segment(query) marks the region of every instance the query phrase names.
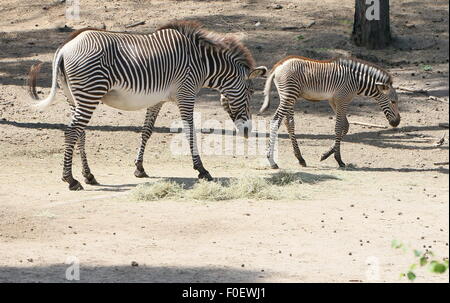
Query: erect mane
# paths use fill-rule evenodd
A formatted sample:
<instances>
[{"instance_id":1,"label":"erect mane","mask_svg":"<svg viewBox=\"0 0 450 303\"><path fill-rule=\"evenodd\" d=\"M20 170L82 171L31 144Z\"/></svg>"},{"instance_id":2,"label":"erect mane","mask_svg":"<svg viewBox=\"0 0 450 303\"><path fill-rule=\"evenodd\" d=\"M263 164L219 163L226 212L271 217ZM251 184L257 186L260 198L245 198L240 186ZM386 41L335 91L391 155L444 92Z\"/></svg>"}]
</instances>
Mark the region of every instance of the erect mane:
<instances>
[{"instance_id":1,"label":"erect mane","mask_svg":"<svg viewBox=\"0 0 450 303\"><path fill-rule=\"evenodd\" d=\"M224 49L233 52L240 63L250 69L254 68L255 62L250 52L235 36L227 34L222 34L204 29L201 23L193 21L173 21L157 29L159 30L170 29L176 30L191 39L195 42L208 47L212 47L218 49Z\"/></svg>"},{"instance_id":2,"label":"erect mane","mask_svg":"<svg viewBox=\"0 0 450 303\"><path fill-rule=\"evenodd\" d=\"M381 77L385 82L387 84L392 84L393 79L389 72L377 65L367 61L353 57L338 57L334 59L345 64L359 63L375 69L379 73Z\"/></svg>"}]
</instances>

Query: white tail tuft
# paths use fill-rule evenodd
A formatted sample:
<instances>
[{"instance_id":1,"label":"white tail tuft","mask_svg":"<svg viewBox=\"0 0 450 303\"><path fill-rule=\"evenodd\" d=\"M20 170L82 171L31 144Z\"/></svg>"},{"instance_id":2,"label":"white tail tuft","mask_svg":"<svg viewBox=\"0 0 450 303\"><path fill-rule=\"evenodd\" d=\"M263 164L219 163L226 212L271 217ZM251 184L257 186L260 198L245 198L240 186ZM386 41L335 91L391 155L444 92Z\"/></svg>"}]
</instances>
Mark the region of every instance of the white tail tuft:
<instances>
[{"instance_id":1,"label":"white tail tuft","mask_svg":"<svg viewBox=\"0 0 450 303\"><path fill-rule=\"evenodd\" d=\"M33 107L40 111L41 111L45 110L48 106L52 104L55 98L55 93L50 93L50 94L46 99L40 100L40 102L33 104Z\"/></svg>"}]
</instances>

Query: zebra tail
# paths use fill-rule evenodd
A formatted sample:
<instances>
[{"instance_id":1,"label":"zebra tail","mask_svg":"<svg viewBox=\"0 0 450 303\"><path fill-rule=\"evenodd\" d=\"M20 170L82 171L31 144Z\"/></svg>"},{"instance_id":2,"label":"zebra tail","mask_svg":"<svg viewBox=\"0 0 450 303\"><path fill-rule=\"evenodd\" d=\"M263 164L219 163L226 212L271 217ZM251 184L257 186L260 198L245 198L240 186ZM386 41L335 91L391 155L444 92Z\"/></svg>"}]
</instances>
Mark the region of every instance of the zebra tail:
<instances>
[{"instance_id":1,"label":"zebra tail","mask_svg":"<svg viewBox=\"0 0 450 303\"><path fill-rule=\"evenodd\" d=\"M273 71L268 77L265 84L264 93L265 98L262 106L260 109L259 113L263 113L269 107L270 103L270 94L271 86L273 79L275 75L275 71Z\"/></svg>"},{"instance_id":2,"label":"zebra tail","mask_svg":"<svg viewBox=\"0 0 450 303\"><path fill-rule=\"evenodd\" d=\"M33 105L33 106L39 110L43 110L53 103L56 94L57 88L57 82L58 70L61 63L62 58L62 54L61 49L58 49L56 53L53 61L52 72L52 84L50 93L48 97ZM40 99L37 93L36 88L37 77L39 73L42 63L43 62L33 65L30 69L28 80L28 90L31 97L35 100L40 100Z\"/></svg>"}]
</instances>

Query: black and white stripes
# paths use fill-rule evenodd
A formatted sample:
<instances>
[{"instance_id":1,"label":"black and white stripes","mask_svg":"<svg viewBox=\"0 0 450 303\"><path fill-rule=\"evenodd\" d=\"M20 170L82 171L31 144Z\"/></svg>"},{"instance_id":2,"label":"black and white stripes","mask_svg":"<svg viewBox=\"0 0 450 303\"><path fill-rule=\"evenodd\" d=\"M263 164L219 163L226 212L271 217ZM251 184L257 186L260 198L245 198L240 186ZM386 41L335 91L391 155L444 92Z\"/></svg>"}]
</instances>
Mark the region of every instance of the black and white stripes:
<instances>
[{"instance_id":1,"label":"black and white stripes","mask_svg":"<svg viewBox=\"0 0 450 303\"><path fill-rule=\"evenodd\" d=\"M193 120L193 112L196 95L203 86L218 90L221 94L221 102L240 131L245 134L251 129L249 104L252 93L252 78L264 75L268 69L264 67L255 68L253 59L249 51L236 38L204 30L198 23L181 21L167 24L151 35L139 35L86 29L73 33L62 47L57 50L53 63L53 78L52 87L49 97L36 105L40 108L44 108L53 102L56 90L56 80L58 79L67 97L72 110L72 120L65 133L65 148L63 180L69 183L69 188L73 190L83 189L81 184L73 178L71 169L74 145L78 142L80 148L83 165L83 174L87 183L96 184L95 179L89 169L84 148L85 135L84 130L100 102L121 110L136 110L147 108L147 112L140 147L135 161L136 167L135 176L140 177L147 176L142 165L145 146L152 133L154 123L163 103L171 100L178 104L191 150L194 168L199 171L199 178L212 179L208 171L204 168L196 148ZM30 73L30 93L36 99L35 84L39 66L35 66Z\"/></svg>"},{"instance_id":2,"label":"black and white stripes","mask_svg":"<svg viewBox=\"0 0 450 303\"><path fill-rule=\"evenodd\" d=\"M322 155L321 161L334 154L336 160L341 167L345 165L341 158L340 151L340 142L348 131L349 125L346 115L349 104L356 95L371 97L376 100L391 125L395 127L400 123L400 117L397 104L398 98L392 84L392 78L387 72L372 64L353 58L340 58L324 61L319 61L297 56L289 56L275 64L266 82L265 91L265 100L260 112L266 111L270 103L270 91L272 80L276 85L280 98L280 103L271 123L271 131L269 143L268 158L273 169L278 167L273 158L273 152L277 131L283 119L287 119L286 123L293 146L295 154L301 165L307 165L300 152L294 133L294 125L293 110L295 101L301 97L310 101L328 100L336 115L335 142L331 149Z\"/></svg>"}]
</instances>

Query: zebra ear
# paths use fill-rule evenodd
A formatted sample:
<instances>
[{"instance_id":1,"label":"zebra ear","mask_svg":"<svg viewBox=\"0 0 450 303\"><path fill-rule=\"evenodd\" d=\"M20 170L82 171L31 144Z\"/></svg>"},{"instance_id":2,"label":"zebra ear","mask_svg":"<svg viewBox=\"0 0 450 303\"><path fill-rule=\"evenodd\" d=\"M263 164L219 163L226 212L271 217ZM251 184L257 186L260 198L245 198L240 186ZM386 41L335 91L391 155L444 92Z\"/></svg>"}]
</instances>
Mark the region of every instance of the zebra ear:
<instances>
[{"instance_id":1,"label":"zebra ear","mask_svg":"<svg viewBox=\"0 0 450 303\"><path fill-rule=\"evenodd\" d=\"M249 79L253 79L259 77L264 77L267 73L267 67L263 66L261 66L254 69L250 72L248 77L246 78Z\"/></svg>"}]
</instances>

